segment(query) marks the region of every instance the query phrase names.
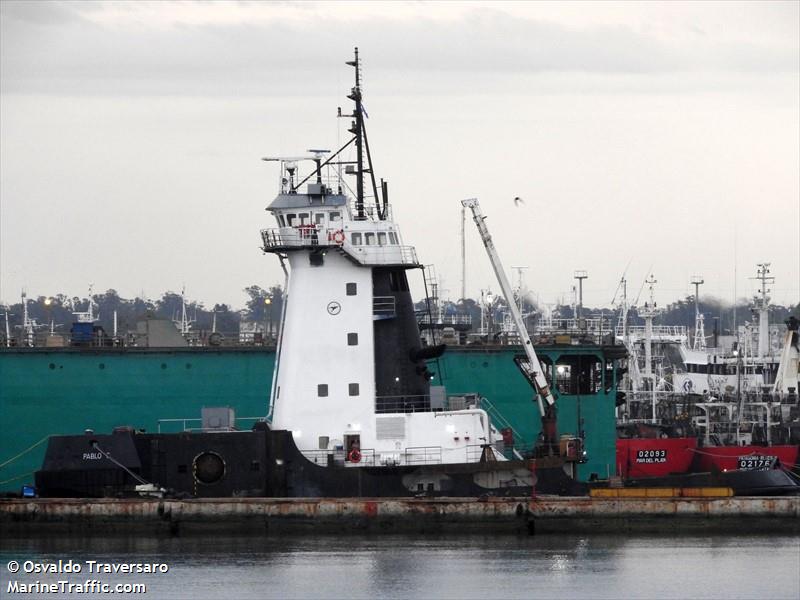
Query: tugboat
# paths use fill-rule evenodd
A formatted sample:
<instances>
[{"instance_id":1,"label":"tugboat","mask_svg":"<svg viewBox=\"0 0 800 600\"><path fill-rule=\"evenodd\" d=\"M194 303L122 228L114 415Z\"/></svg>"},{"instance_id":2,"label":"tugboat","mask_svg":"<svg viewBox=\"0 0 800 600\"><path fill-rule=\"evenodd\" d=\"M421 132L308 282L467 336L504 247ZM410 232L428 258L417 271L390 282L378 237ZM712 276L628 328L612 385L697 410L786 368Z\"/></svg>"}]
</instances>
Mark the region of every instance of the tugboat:
<instances>
[{"instance_id":1,"label":"tugboat","mask_svg":"<svg viewBox=\"0 0 800 600\"><path fill-rule=\"evenodd\" d=\"M394 221L385 180L376 181L364 120L358 50L349 65L355 68L355 84L348 97L355 105L350 118L352 138L335 152L311 150L309 156L263 159L280 163L280 192L266 210L276 218L278 228L261 230L263 252L277 256L288 278L267 419L248 431L233 431L230 411L206 411L203 431L173 434L145 433L123 426L104 436L87 430L84 435L51 437L42 469L36 473L36 489L40 496L89 497L147 494L193 497L263 496L286 497L469 496L551 494L582 495L588 487L575 479L576 466L582 459L580 438L558 439L548 385L532 377L541 404L544 436L529 458L504 447L503 437L484 410L467 396L448 397L443 387L431 387L433 375L425 362L444 353L445 346L422 346L407 275L421 266L413 246L404 245L399 227ZM355 161L340 159L345 148L355 147ZM355 176L353 198L345 176ZM528 364L537 364L533 348L529 347ZM312 163L309 174L300 167Z\"/></svg>"}]
</instances>

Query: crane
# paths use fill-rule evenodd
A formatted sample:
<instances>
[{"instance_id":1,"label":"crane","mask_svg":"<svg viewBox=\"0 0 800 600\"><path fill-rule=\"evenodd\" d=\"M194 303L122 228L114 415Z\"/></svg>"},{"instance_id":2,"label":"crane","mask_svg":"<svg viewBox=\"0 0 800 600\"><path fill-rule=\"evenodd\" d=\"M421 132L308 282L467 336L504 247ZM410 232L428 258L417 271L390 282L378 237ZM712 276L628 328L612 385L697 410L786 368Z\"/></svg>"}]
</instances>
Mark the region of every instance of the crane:
<instances>
[{"instance_id":1,"label":"crane","mask_svg":"<svg viewBox=\"0 0 800 600\"><path fill-rule=\"evenodd\" d=\"M463 206L470 209L494 271L519 335L520 340L527 358L526 376L536 391L540 413L544 418L547 409L555 406L555 398L545 377L543 369L537 356L519 310L514 299L512 289L507 277L485 221L486 217L482 214L478 198L461 200Z\"/></svg>"}]
</instances>

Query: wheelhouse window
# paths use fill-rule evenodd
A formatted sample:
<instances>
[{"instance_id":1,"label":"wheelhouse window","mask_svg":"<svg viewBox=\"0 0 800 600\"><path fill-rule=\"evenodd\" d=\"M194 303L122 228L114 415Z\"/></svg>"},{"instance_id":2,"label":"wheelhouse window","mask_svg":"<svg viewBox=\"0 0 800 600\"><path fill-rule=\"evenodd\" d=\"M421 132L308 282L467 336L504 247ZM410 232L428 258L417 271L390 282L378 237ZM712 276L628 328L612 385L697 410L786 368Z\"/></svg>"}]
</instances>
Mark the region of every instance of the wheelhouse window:
<instances>
[{"instance_id":1,"label":"wheelhouse window","mask_svg":"<svg viewBox=\"0 0 800 600\"><path fill-rule=\"evenodd\" d=\"M325 213L320 212L314 214L314 221L316 225L320 225L324 224L325 217Z\"/></svg>"},{"instance_id":2,"label":"wheelhouse window","mask_svg":"<svg viewBox=\"0 0 800 600\"><path fill-rule=\"evenodd\" d=\"M367 232L369 233L365 233L365 245L374 245L375 243L375 234L371 232Z\"/></svg>"},{"instance_id":3,"label":"wheelhouse window","mask_svg":"<svg viewBox=\"0 0 800 600\"><path fill-rule=\"evenodd\" d=\"M360 233L352 233L351 238L353 246L354 245L358 246L362 245L362 234Z\"/></svg>"},{"instance_id":4,"label":"wheelhouse window","mask_svg":"<svg viewBox=\"0 0 800 600\"><path fill-rule=\"evenodd\" d=\"M287 226L291 227L294 226L297 215L295 214L287 214L286 217L286 222Z\"/></svg>"},{"instance_id":5,"label":"wheelhouse window","mask_svg":"<svg viewBox=\"0 0 800 600\"><path fill-rule=\"evenodd\" d=\"M398 239L395 233L393 232L389 232L389 236L390 244L395 245L399 244L398 243Z\"/></svg>"},{"instance_id":6,"label":"wheelhouse window","mask_svg":"<svg viewBox=\"0 0 800 600\"><path fill-rule=\"evenodd\" d=\"M331 212L329 216L329 219L331 222L341 220L341 213L337 211L335 212Z\"/></svg>"},{"instance_id":7,"label":"wheelhouse window","mask_svg":"<svg viewBox=\"0 0 800 600\"><path fill-rule=\"evenodd\" d=\"M383 246L387 245L387 237L386 233L382 232L377 233L378 245Z\"/></svg>"},{"instance_id":8,"label":"wheelhouse window","mask_svg":"<svg viewBox=\"0 0 800 600\"><path fill-rule=\"evenodd\" d=\"M283 215L278 215L277 218L278 222L281 227L285 227L285 220Z\"/></svg>"},{"instance_id":9,"label":"wheelhouse window","mask_svg":"<svg viewBox=\"0 0 800 600\"><path fill-rule=\"evenodd\" d=\"M309 217L310 217L309 213L300 213L299 215L300 225L303 226L310 224L310 222Z\"/></svg>"},{"instance_id":10,"label":"wheelhouse window","mask_svg":"<svg viewBox=\"0 0 800 600\"><path fill-rule=\"evenodd\" d=\"M569 395L582 394L595 394L603 390L603 362L593 355L566 355L560 357L556 363L555 372L556 388L560 393Z\"/></svg>"}]
</instances>

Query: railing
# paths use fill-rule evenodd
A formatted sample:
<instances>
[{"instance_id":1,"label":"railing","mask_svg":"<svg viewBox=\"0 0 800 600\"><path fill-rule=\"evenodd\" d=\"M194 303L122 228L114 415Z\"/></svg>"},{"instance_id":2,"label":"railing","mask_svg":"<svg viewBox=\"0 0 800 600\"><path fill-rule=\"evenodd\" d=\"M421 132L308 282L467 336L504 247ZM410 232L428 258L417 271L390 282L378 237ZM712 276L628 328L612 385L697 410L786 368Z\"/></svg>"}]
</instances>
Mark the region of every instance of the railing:
<instances>
[{"instance_id":1,"label":"railing","mask_svg":"<svg viewBox=\"0 0 800 600\"><path fill-rule=\"evenodd\" d=\"M374 221L385 220L393 221L393 213L391 204L387 204L387 213L385 216L381 214L375 204L364 203L362 210L365 216L364 220L370 220ZM357 206L355 200L351 200L349 206L351 215L353 215L353 220L360 220L356 218L357 212Z\"/></svg>"},{"instance_id":2,"label":"railing","mask_svg":"<svg viewBox=\"0 0 800 600\"><path fill-rule=\"evenodd\" d=\"M534 334L554 333L565 332L563 333L586 332L603 335L611 332L611 328L608 318L584 318L552 319L538 320L534 329Z\"/></svg>"},{"instance_id":3,"label":"railing","mask_svg":"<svg viewBox=\"0 0 800 600\"><path fill-rule=\"evenodd\" d=\"M513 434L515 440L521 440L522 436L495 406L486 397L480 397L480 407L489 415L491 423L498 429L510 429Z\"/></svg>"},{"instance_id":4,"label":"railing","mask_svg":"<svg viewBox=\"0 0 800 600\"><path fill-rule=\"evenodd\" d=\"M393 296L375 296L373 299L373 315L381 319L392 318L396 316L396 298Z\"/></svg>"},{"instance_id":5,"label":"railing","mask_svg":"<svg viewBox=\"0 0 800 600\"><path fill-rule=\"evenodd\" d=\"M339 248L354 260L362 264L369 265L419 264L414 247L393 244L381 245L353 245L341 229L331 228L324 229L314 225L309 225L290 228L273 228L260 230L263 244L262 249L266 252L274 252L294 248L335 247ZM355 233L368 233L360 231Z\"/></svg>"},{"instance_id":6,"label":"railing","mask_svg":"<svg viewBox=\"0 0 800 600\"><path fill-rule=\"evenodd\" d=\"M405 449L403 454L404 460L404 464L409 465L432 464L441 464L442 460L442 447L410 447Z\"/></svg>"},{"instance_id":7,"label":"railing","mask_svg":"<svg viewBox=\"0 0 800 600\"><path fill-rule=\"evenodd\" d=\"M377 414L396 413L411 413L444 412L466 410L476 408L482 408L477 395L469 394L454 394L446 397L442 407L431 407L431 395L398 395L376 396L375 403L375 410Z\"/></svg>"},{"instance_id":8,"label":"railing","mask_svg":"<svg viewBox=\"0 0 800 600\"><path fill-rule=\"evenodd\" d=\"M472 321L471 315L462 314L448 315L443 315L441 318L433 317L426 312L418 319L419 323L428 325L431 324L456 325L471 325Z\"/></svg>"},{"instance_id":9,"label":"railing","mask_svg":"<svg viewBox=\"0 0 800 600\"><path fill-rule=\"evenodd\" d=\"M159 419L157 422L157 432L162 434L162 424L175 424L180 423L183 427L179 431L188 432L228 431L238 431L241 429L221 428L204 428L200 427L196 428L187 427L187 423L195 423L199 422L202 426L202 418L172 418L170 419ZM246 421L254 424L265 420L265 417L236 417L233 424Z\"/></svg>"},{"instance_id":10,"label":"railing","mask_svg":"<svg viewBox=\"0 0 800 600\"><path fill-rule=\"evenodd\" d=\"M300 451L307 459L315 464L322 466L329 466L331 463L338 464L346 463L354 466L377 466L375 449L360 449L361 459L357 462L347 460L347 454L343 449L335 450L322 449L320 450L302 450Z\"/></svg>"},{"instance_id":11,"label":"railing","mask_svg":"<svg viewBox=\"0 0 800 600\"><path fill-rule=\"evenodd\" d=\"M382 245L364 245L356 246L347 241L340 246L345 253L353 259L363 265L417 265L419 264L414 246Z\"/></svg>"},{"instance_id":12,"label":"railing","mask_svg":"<svg viewBox=\"0 0 800 600\"><path fill-rule=\"evenodd\" d=\"M674 326L654 325L652 328L652 336L655 341L660 338L669 340L680 341L688 339L687 326ZM635 339L645 339L645 326L636 326L628 326L626 329L629 337ZM615 330L615 335L621 338L623 335L623 326L617 326Z\"/></svg>"},{"instance_id":13,"label":"railing","mask_svg":"<svg viewBox=\"0 0 800 600\"><path fill-rule=\"evenodd\" d=\"M396 413L433 412L443 410L443 408L432 409L430 406L430 395L397 395L393 396L376 396L375 401L375 412L379 414Z\"/></svg>"},{"instance_id":14,"label":"railing","mask_svg":"<svg viewBox=\"0 0 800 600\"><path fill-rule=\"evenodd\" d=\"M70 348L136 348L157 347L150 344L147 334L134 331L124 331L115 336L107 334L94 336L89 342L81 335L72 336L69 332L46 333L38 332L31 338L24 336L12 336L8 341L4 336L0 336L0 351L7 348L43 348L47 349ZM186 340L186 344L167 346L171 348L198 347L274 346L276 341L275 331L268 335L262 332L252 331L211 332L207 329L198 329L181 336Z\"/></svg>"},{"instance_id":15,"label":"railing","mask_svg":"<svg viewBox=\"0 0 800 600\"><path fill-rule=\"evenodd\" d=\"M340 240L334 240L334 233L341 230L329 228L325 230L314 225L291 228L273 228L260 230L264 252L289 248L296 248L310 246L335 246Z\"/></svg>"}]
</instances>

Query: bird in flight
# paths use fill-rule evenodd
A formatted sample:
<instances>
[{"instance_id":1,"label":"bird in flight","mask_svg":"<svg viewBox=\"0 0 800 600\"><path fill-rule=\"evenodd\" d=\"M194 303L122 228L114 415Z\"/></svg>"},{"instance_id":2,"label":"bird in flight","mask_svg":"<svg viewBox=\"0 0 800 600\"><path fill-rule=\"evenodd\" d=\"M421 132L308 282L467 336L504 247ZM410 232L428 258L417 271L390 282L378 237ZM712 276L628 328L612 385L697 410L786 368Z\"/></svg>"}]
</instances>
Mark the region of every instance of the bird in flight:
<instances>
[{"instance_id":1,"label":"bird in flight","mask_svg":"<svg viewBox=\"0 0 800 600\"><path fill-rule=\"evenodd\" d=\"M519 207L520 205L524 205L524 200L523 200L518 196L514 198L514 202L515 206Z\"/></svg>"}]
</instances>

